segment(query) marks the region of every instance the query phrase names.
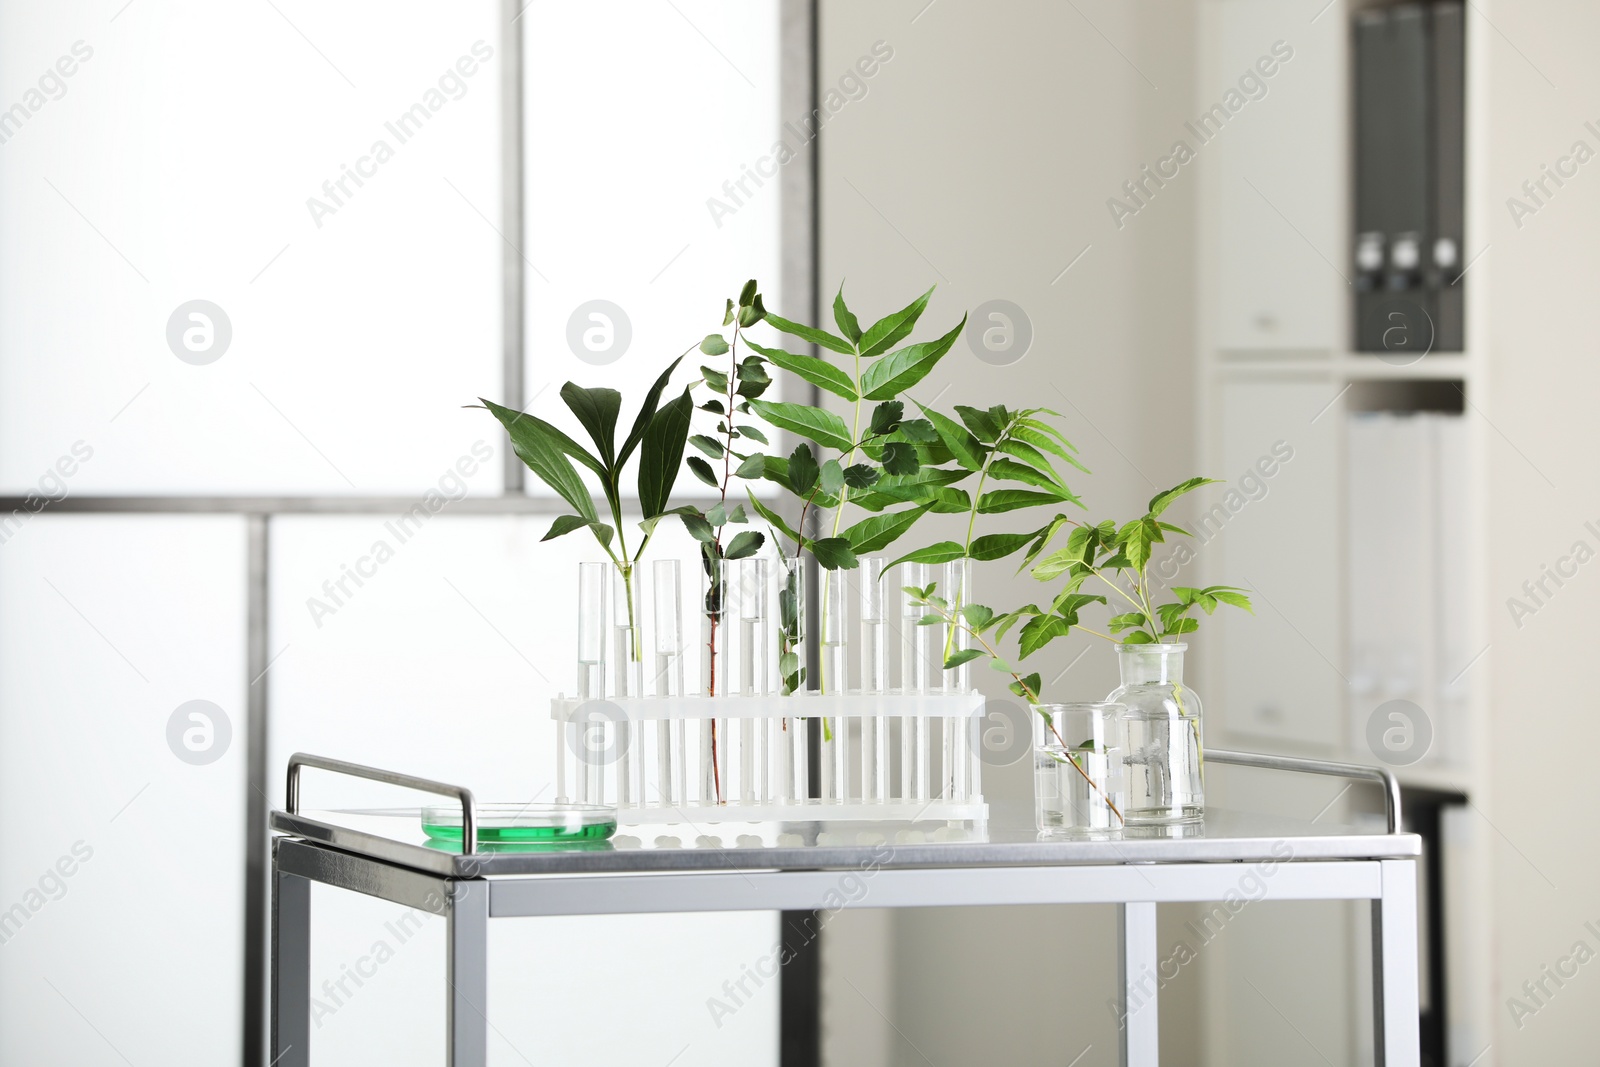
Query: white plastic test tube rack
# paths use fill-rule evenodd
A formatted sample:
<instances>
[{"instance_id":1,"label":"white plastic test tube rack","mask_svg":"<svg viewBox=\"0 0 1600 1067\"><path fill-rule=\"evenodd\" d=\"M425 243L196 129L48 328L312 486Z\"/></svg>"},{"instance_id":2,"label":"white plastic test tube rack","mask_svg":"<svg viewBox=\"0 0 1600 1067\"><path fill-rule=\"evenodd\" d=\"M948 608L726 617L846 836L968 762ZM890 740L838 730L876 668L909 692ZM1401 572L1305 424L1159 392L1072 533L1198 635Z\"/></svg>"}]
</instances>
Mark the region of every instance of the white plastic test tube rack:
<instances>
[{"instance_id":1,"label":"white plastic test tube rack","mask_svg":"<svg viewBox=\"0 0 1600 1067\"><path fill-rule=\"evenodd\" d=\"M917 626L923 615L900 590L910 584L967 589L965 570L907 565L883 581L881 560L870 559L829 590L829 624L820 628L829 658L820 681L829 690L780 695L774 618L776 565L764 559L728 563L723 600L720 694L684 692L683 657L700 653L680 640L683 632L698 633L698 598L681 596L679 564L671 560L654 564L653 601L641 615L654 629L643 644L654 650L648 697L595 691L591 681L615 676L585 660L578 677L590 687L551 702L558 743L557 791L566 799L616 804L623 824L828 821L986 822L979 759L970 738L984 698L971 688L967 666L943 670L945 650L962 646L940 626ZM829 726L819 754L822 796L810 797L809 724L820 719ZM594 605L610 604L587 569L582 590ZM595 606L579 610L582 623L595 628ZM684 626L680 605L688 605L694 625ZM583 642L586 656L598 642Z\"/></svg>"}]
</instances>

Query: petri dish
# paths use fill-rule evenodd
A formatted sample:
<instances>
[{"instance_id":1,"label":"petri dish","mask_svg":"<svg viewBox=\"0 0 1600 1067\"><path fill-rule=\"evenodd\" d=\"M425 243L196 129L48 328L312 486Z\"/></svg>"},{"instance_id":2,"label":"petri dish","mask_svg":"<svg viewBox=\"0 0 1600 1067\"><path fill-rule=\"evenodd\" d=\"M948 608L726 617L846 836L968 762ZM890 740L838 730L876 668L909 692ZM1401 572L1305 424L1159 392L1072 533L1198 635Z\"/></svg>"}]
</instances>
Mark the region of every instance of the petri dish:
<instances>
[{"instance_id":1,"label":"petri dish","mask_svg":"<svg viewBox=\"0 0 1600 1067\"><path fill-rule=\"evenodd\" d=\"M601 841L611 837L617 826L617 813L615 807L573 803L490 803L476 805L478 844L527 844ZM462 812L458 805L424 807L421 813L422 830L430 839L460 843L463 837Z\"/></svg>"}]
</instances>

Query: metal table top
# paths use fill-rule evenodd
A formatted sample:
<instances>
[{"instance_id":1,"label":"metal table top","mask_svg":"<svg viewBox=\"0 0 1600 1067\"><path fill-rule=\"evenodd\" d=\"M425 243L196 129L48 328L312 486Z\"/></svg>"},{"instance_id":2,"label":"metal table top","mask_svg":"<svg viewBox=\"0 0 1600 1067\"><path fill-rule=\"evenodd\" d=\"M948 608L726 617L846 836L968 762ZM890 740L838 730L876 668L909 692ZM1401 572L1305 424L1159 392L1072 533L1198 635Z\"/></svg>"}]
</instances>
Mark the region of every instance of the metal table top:
<instances>
[{"instance_id":1,"label":"metal table top","mask_svg":"<svg viewBox=\"0 0 1600 1067\"><path fill-rule=\"evenodd\" d=\"M452 877L473 877L679 871L859 869L863 867L948 868L1164 863L1350 860L1415 857L1421 853L1420 838L1413 834L1381 832L1268 815L1210 809L1201 823L1167 830L1133 828L1113 840L1040 839L1034 828L989 825L986 830L945 830L933 834L908 832L903 824L824 823L696 826L689 823L645 828L624 827L613 841L567 845L480 845L472 854L462 855L458 845L430 841L421 830L419 809L384 809L368 811L271 813L271 828L295 838L422 871Z\"/></svg>"}]
</instances>

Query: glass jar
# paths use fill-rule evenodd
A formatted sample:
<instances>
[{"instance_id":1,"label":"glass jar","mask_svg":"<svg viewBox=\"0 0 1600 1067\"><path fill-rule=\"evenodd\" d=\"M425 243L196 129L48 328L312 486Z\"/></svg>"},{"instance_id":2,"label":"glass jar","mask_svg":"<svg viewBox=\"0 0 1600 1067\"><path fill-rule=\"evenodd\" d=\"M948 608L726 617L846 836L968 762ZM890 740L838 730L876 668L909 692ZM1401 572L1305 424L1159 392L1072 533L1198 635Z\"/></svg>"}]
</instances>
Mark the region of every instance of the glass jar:
<instances>
[{"instance_id":1,"label":"glass jar","mask_svg":"<svg viewBox=\"0 0 1600 1067\"><path fill-rule=\"evenodd\" d=\"M1122 830L1127 801L1127 756L1125 707L1117 703L1042 704L1033 707L1035 788L1037 826L1042 835L1076 837L1108 837Z\"/></svg>"},{"instance_id":2,"label":"glass jar","mask_svg":"<svg viewBox=\"0 0 1600 1067\"><path fill-rule=\"evenodd\" d=\"M1106 700L1124 705L1130 804L1125 812L1128 825L1167 825L1200 820L1204 814L1202 704L1196 693L1183 684L1183 658L1187 645L1180 643L1117 645L1121 684Z\"/></svg>"}]
</instances>

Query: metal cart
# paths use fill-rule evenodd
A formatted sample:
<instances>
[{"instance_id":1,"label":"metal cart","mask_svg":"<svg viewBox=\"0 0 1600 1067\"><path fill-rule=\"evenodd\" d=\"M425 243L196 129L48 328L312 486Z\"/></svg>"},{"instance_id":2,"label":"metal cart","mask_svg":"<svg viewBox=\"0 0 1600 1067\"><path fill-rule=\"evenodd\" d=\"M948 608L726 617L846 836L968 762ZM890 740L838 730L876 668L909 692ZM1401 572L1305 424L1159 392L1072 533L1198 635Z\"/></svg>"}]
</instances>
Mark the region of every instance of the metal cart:
<instances>
[{"instance_id":1,"label":"metal cart","mask_svg":"<svg viewBox=\"0 0 1600 1067\"><path fill-rule=\"evenodd\" d=\"M980 840L860 845L819 844L817 826L797 826L807 843L772 847L503 851L475 847L475 801L469 789L299 753L289 761L286 810L272 812L272 1049L274 1067L306 1067L310 1040L310 886L314 881L439 914L447 918L447 1062L453 1067L483 1067L487 1061L487 925L491 918L634 913L992 905L1114 903L1118 907L1122 1062L1130 1067L1158 1067L1158 903L1224 901L1238 894L1246 864L1269 870L1264 900L1366 899L1372 902L1375 1062L1381 1067L1419 1067L1416 835L1400 832L1400 787L1388 771L1354 765L1210 750L1208 762L1378 781L1386 791L1386 834L1275 817L1210 811L1190 836L1070 841L1038 839L1033 829L988 828ZM454 798L463 806L463 846L458 853L428 847L416 821L402 839L303 813L299 787L303 768L315 768ZM853 902L838 893L840 873L871 869L870 892Z\"/></svg>"}]
</instances>

